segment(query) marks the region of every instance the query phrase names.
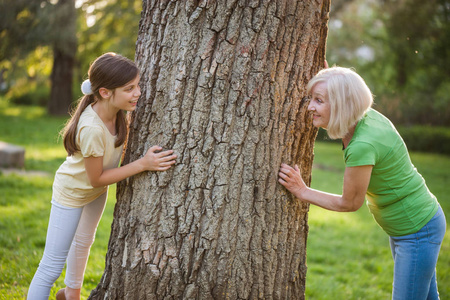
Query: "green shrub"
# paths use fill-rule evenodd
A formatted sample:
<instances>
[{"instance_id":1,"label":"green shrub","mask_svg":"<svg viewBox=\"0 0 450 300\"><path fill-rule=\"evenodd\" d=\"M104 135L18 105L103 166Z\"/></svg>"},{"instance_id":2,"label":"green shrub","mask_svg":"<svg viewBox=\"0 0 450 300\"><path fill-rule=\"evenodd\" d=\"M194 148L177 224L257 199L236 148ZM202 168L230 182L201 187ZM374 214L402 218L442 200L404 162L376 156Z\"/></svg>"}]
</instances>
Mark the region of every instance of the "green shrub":
<instances>
[{"instance_id":1,"label":"green shrub","mask_svg":"<svg viewBox=\"0 0 450 300\"><path fill-rule=\"evenodd\" d=\"M337 143L341 143L341 140L339 139L334 140L329 137L326 130L322 128L319 128L318 133L316 139L316 141L333 142Z\"/></svg>"},{"instance_id":2,"label":"green shrub","mask_svg":"<svg viewBox=\"0 0 450 300\"><path fill-rule=\"evenodd\" d=\"M450 128L446 127L440 127L421 125L415 125L413 126L399 126L397 129L403 139L409 150L443 154L450 155ZM333 140L329 138L325 130L320 128L316 139L317 141L334 142L341 143L341 139Z\"/></svg>"},{"instance_id":3,"label":"green shrub","mask_svg":"<svg viewBox=\"0 0 450 300\"><path fill-rule=\"evenodd\" d=\"M399 127L398 130L400 134L405 142L409 150L427 152L431 152L443 154L450 155L450 128L446 127L438 127L419 125L407 127Z\"/></svg>"},{"instance_id":4,"label":"green shrub","mask_svg":"<svg viewBox=\"0 0 450 300\"><path fill-rule=\"evenodd\" d=\"M11 97L11 101L13 104L20 105L32 105L44 107L46 106L49 98L49 91L46 89L38 89L35 91L30 91L30 92Z\"/></svg>"},{"instance_id":5,"label":"green shrub","mask_svg":"<svg viewBox=\"0 0 450 300\"><path fill-rule=\"evenodd\" d=\"M47 105L50 94L50 90L48 86L40 82L33 81L27 82L19 81L15 86L10 89L6 95L9 99L12 104L19 105L29 105L45 107Z\"/></svg>"}]
</instances>

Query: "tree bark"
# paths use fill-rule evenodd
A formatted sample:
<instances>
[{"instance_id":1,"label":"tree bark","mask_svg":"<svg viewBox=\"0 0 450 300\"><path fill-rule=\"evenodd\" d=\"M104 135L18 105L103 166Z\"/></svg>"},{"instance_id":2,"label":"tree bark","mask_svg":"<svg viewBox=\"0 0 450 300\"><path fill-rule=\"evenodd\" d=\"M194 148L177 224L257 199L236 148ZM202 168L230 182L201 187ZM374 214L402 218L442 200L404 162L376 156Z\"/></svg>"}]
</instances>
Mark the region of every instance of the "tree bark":
<instances>
[{"instance_id":1,"label":"tree bark","mask_svg":"<svg viewBox=\"0 0 450 300\"><path fill-rule=\"evenodd\" d=\"M136 52L137 62L141 70L142 95L137 110L132 114L129 138L124 163L137 159L151 146L157 144L166 149L174 149L179 156L175 167L164 173L146 172L118 183L117 200L104 273L100 283L90 295L90 299L304 299L306 268L307 212L310 206L297 200L277 182L281 162L300 165L304 179L309 185L313 156L313 146L316 133L307 110L306 84L324 63L329 1L212 1L144 1Z\"/></svg>"},{"instance_id":2,"label":"tree bark","mask_svg":"<svg viewBox=\"0 0 450 300\"><path fill-rule=\"evenodd\" d=\"M72 84L73 80L73 71L75 63L75 59L77 43L76 34L76 12L74 0L59 0L55 8L55 13L52 17L52 22L55 29L55 33L53 45L54 58L51 76L51 86L50 97L47 108L50 115L68 115L70 107L73 100Z\"/></svg>"},{"instance_id":3,"label":"tree bark","mask_svg":"<svg viewBox=\"0 0 450 300\"><path fill-rule=\"evenodd\" d=\"M54 61L51 76L51 85L50 98L48 104L48 112L52 115L66 115L69 113L69 109L72 102L73 95L72 90L73 73L74 63L74 58L72 55L68 55L59 49L55 47L53 51L54 53Z\"/></svg>"}]
</instances>

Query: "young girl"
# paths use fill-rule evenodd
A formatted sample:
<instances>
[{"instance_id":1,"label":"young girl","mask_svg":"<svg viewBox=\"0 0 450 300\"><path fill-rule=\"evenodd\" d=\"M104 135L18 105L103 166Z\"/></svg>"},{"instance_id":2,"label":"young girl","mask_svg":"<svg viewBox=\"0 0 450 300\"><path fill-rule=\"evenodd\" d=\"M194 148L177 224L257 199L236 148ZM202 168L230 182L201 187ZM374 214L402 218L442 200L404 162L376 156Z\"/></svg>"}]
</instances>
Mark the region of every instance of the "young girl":
<instances>
[{"instance_id":1,"label":"young girl","mask_svg":"<svg viewBox=\"0 0 450 300\"><path fill-rule=\"evenodd\" d=\"M63 131L64 145L69 156L56 172L53 188L52 204L44 253L28 292L28 299L48 299L51 288L60 275L67 259L65 283L67 287L57 292L57 299L80 299L80 293L89 252L94 239L95 233L106 203L108 185L119 181L143 171L165 171L175 163L176 156L172 150L160 152L162 148L158 146L151 147L144 157L122 167L118 167L127 133L127 124L123 110L133 111L141 94L139 86L139 70L131 60L114 53L106 53L95 60L88 73L89 77L82 85L83 97Z\"/></svg>"}]
</instances>

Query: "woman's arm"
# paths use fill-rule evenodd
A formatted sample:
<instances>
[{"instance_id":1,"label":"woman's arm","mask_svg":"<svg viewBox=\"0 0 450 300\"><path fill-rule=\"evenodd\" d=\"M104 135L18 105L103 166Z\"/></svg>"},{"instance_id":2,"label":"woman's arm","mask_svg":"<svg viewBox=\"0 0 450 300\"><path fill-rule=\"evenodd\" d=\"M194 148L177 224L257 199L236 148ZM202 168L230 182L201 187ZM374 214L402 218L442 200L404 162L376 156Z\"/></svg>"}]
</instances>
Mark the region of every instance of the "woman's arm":
<instances>
[{"instance_id":1,"label":"woman's arm","mask_svg":"<svg viewBox=\"0 0 450 300\"><path fill-rule=\"evenodd\" d=\"M286 164L282 164L279 174L279 182L298 198L303 201L316 205L329 210L344 212L355 211L359 209L364 202L372 171L373 166L371 165L345 168L343 190L342 195L332 194L312 189L306 186L300 175L300 171L296 165L294 169Z\"/></svg>"},{"instance_id":2,"label":"woman's arm","mask_svg":"<svg viewBox=\"0 0 450 300\"><path fill-rule=\"evenodd\" d=\"M147 152L145 156L124 166L107 170L103 170L103 157L90 157L84 158L85 168L90 182L93 187L99 187L109 185L115 183L138 173L145 171L164 171L170 168L176 161L177 156L173 154L173 150L155 153L155 151L160 151L162 148L158 146L152 146Z\"/></svg>"}]
</instances>

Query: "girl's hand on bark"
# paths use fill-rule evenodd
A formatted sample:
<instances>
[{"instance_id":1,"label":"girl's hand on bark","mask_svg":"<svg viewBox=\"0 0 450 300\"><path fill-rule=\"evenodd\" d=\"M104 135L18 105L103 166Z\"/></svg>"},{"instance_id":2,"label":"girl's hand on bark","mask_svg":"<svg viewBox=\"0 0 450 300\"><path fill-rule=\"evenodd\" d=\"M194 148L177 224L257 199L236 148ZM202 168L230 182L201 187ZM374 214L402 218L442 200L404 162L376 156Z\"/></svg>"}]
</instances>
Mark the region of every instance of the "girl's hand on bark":
<instances>
[{"instance_id":1,"label":"girl's hand on bark","mask_svg":"<svg viewBox=\"0 0 450 300\"><path fill-rule=\"evenodd\" d=\"M152 171L164 171L169 169L172 165L176 163L177 154L175 155L173 150L170 150L159 152L163 149L159 146L152 146L145 155L142 159L144 166L145 170Z\"/></svg>"}]
</instances>

